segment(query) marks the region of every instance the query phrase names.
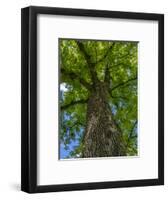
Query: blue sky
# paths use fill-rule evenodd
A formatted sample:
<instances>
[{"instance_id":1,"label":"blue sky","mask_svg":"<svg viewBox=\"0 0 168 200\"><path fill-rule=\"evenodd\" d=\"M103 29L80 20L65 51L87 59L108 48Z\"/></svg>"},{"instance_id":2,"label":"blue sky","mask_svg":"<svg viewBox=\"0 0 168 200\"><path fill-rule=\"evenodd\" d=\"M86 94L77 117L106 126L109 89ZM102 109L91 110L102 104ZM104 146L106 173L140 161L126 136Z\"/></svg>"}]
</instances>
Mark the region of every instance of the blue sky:
<instances>
[{"instance_id":1,"label":"blue sky","mask_svg":"<svg viewBox=\"0 0 168 200\"><path fill-rule=\"evenodd\" d=\"M73 151L76 145L77 146L79 144L78 140L74 140L76 141L70 141L72 142L68 145L69 149L65 150L65 146L62 142L60 145L60 159L68 158L66 157L69 156L71 151Z\"/></svg>"},{"instance_id":2,"label":"blue sky","mask_svg":"<svg viewBox=\"0 0 168 200\"><path fill-rule=\"evenodd\" d=\"M63 159L68 157L66 156L70 156L70 152L74 150L76 147L77 146L79 145L79 141L78 140L81 134L82 132L83 134L83 128L82 130L81 128L80 133L76 134L75 132L75 138L76 136L75 140L71 140L69 144L67 145L68 147L68 149L65 149L65 146L63 142L60 143L60 148L59 146L60 150L60 159ZM66 85L67 84L64 83L60 84L60 90L62 94L68 90L66 87ZM64 117L63 118L65 119L69 119L69 116L65 114L64 113Z\"/></svg>"}]
</instances>

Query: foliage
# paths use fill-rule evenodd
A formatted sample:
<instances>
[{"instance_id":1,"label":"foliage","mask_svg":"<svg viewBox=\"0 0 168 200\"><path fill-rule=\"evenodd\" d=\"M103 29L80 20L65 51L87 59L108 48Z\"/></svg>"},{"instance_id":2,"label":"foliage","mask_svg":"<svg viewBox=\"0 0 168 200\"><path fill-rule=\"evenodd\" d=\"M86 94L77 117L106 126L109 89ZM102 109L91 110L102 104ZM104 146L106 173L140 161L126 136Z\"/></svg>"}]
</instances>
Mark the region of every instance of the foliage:
<instances>
[{"instance_id":1,"label":"foliage","mask_svg":"<svg viewBox=\"0 0 168 200\"><path fill-rule=\"evenodd\" d=\"M81 53L81 48L84 48L86 54L90 57L91 63L95 65L96 75L100 81L104 82L107 67L108 65L110 86L109 93L109 104L114 117L114 119L121 130L127 145L127 155L137 155L137 77L137 42L106 41L77 40L69 39L59 39L60 71L61 75L60 86L60 102L61 110L60 143L64 145L65 150L67 150L74 145L73 150L69 153L68 157L80 157L82 149L82 140L86 123L87 102L90 94L90 88L93 82L91 74L88 68L86 57Z\"/></svg>"}]
</instances>

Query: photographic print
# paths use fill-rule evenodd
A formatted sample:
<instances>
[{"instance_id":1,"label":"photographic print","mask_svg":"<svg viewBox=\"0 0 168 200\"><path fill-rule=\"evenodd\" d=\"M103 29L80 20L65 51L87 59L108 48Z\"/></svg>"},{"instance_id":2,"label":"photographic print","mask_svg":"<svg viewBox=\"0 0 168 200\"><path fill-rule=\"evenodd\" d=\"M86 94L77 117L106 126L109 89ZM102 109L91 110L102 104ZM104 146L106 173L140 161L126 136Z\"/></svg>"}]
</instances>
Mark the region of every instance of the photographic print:
<instances>
[{"instance_id":1,"label":"photographic print","mask_svg":"<svg viewBox=\"0 0 168 200\"><path fill-rule=\"evenodd\" d=\"M138 91L138 42L126 41L116 41L88 40L59 38L59 57L60 79L59 91L60 95L59 102L60 110L59 155L59 159L89 158L108 157L138 156Z\"/></svg>"}]
</instances>

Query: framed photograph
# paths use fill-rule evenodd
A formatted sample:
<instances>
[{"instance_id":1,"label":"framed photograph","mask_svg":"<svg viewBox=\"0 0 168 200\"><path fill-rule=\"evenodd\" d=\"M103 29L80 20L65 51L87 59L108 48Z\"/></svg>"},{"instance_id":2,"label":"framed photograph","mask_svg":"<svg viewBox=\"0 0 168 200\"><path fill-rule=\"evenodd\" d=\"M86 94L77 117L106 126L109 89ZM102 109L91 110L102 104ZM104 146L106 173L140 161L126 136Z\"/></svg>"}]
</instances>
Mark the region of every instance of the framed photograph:
<instances>
[{"instance_id":1,"label":"framed photograph","mask_svg":"<svg viewBox=\"0 0 168 200\"><path fill-rule=\"evenodd\" d=\"M164 185L164 18L163 14L140 13L62 8L36 7L32 6L22 9L22 121L22 153L21 190L30 193L110 188L139 186Z\"/></svg>"}]
</instances>

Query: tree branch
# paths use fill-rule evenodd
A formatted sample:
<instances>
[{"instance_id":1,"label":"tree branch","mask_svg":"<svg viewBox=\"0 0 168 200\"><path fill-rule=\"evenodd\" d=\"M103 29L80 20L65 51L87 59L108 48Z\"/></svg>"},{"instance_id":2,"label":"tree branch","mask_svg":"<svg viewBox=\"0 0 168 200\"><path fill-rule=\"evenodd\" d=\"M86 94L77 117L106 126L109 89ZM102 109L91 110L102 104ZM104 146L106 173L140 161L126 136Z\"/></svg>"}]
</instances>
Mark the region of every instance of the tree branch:
<instances>
[{"instance_id":1,"label":"tree branch","mask_svg":"<svg viewBox=\"0 0 168 200\"><path fill-rule=\"evenodd\" d=\"M77 74L73 72L69 72L62 68L61 69L61 73L67 76L72 79L78 79L81 84L86 88L89 90L91 90L91 85L83 79L81 77L80 78L78 74L77 76Z\"/></svg>"},{"instance_id":2,"label":"tree branch","mask_svg":"<svg viewBox=\"0 0 168 200\"><path fill-rule=\"evenodd\" d=\"M110 93L111 98L116 98L128 100L128 98L124 96L114 96ZM109 92L110 92L110 91L109 90Z\"/></svg>"},{"instance_id":3,"label":"tree branch","mask_svg":"<svg viewBox=\"0 0 168 200\"><path fill-rule=\"evenodd\" d=\"M111 77L110 74L109 65L108 62L105 68L105 74L104 81L106 84L108 89L109 88L110 88Z\"/></svg>"},{"instance_id":4,"label":"tree branch","mask_svg":"<svg viewBox=\"0 0 168 200\"><path fill-rule=\"evenodd\" d=\"M112 43L112 44L109 49L108 49L106 53L101 59L101 60L98 61L101 62L105 59L107 59L107 60L107 62L105 68L105 72L104 81L107 85L108 89L110 85L110 79L111 79L110 75L109 64L109 58L108 60L107 58L109 53L114 47L115 43Z\"/></svg>"},{"instance_id":5,"label":"tree branch","mask_svg":"<svg viewBox=\"0 0 168 200\"><path fill-rule=\"evenodd\" d=\"M62 111L72 106L79 104L84 104L88 102L88 99L83 100L85 99L80 99L82 100L72 101L69 103L65 105L61 105L61 111Z\"/></svg>"},{"instance_id":6,"label":"tree branch","mask_svg":"<svg viewBox=\"0 0 168 200\"><path fill-rule=\"evenodd\" d=\"M69 128L71 129L72 128L76 126L83 126L85 125L80 122L76 121L76 123L75 121L73 125L68 127Z\"/></svg>"},{"instance_id":7,"label":"tree branch","mask_svg":"<svg viewBox=\"0 0 168 200\"><path fill-rule=\"evenodd\" d=\"M117 85L112 88L112 91L118 88L118 87L125 86L129 84L129 82L136 80L137 80L137 75L136 77L129 79L128 80Z\"/></svg>"},{"instance_id":8,"label":"tree branch","mask_svg":"<svg viewBox=\"0 0 168 200\"><path fill-rule=\"evenodd\" d=\"M130 134L129 134L127 142L127 147L129 143L129 141L133 138L137 136L135 135L133 135L134 130L137 124L137 120L136 120L133 125L130 131Z\"/></svg>"},{"instance_id":9,"label":"tree branch","mask_svg":"<svg viewBox=\"0 0 168 200\"><path fill-rule=\"evenodd\" d=\"M76 41L77 45L79 49L83 55L88 65L92 64L91 63L91 57L87 52L85 49L84 44L82 42L78 41Z\"/></svg>"},{"instance_id":10,"label":"tree branch","mask_svg":"<svg viewBox=\"0 0 168 200\"><path fill-rule=\"evenodd\" d=\"M99 63L103 61L105 60L103 59L106 59L110 51L111 50L112 50L115 44L116 43L113 43L106 52L103 57L98 60L97 63Z\"/></svg>"},{"instance_id":11,"label":"tree branch","mask_svg":"<svg viewBox=\"0 0 168 200\"><path fill-rule=\"evenodd\" d=\"M120 60L124 58L132 55L130 52L127 52L127 53L123 55L118 57L117 59Z\"/></svg>"},{"instance_id":12,"label":"tree branch","mask_svg":"<svg viewBox=\"0 0 168 200\"><path fill-rule=\"evenodd\" d=\"M107 63L105 69L105 76L104 80L109 86L110 82L110 78L112 78L110 76L109 63ZM110 51L110 50L114 48L115 43L113 43L107 51L106 54L98 61L100 62L107 58ZM131 55L130 52L131 51L127 52L127 53L123 55L118 58L117 59L121 60L126 57ZM113 68L122 64L124 64L123 61L122 62L112 65Z\"/></svg>"},{"instance_id":13,"label":"tree branch","mask_svg":"<svg viewBox=\"0 0 168 200\"><path fill-rule=\"evenodd\" d=\"M95 68L95 62L94 64L91 60L91 56L89 55L85 49L85 48L82 42L78 41L76 41L77 44L80 51L83 55L85 59L89 69L92 79L93 83L97 82L98 81L97 74Z\"/></svg>"}]
</instances>

